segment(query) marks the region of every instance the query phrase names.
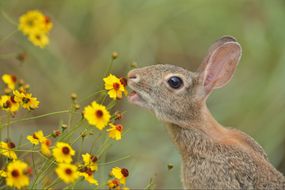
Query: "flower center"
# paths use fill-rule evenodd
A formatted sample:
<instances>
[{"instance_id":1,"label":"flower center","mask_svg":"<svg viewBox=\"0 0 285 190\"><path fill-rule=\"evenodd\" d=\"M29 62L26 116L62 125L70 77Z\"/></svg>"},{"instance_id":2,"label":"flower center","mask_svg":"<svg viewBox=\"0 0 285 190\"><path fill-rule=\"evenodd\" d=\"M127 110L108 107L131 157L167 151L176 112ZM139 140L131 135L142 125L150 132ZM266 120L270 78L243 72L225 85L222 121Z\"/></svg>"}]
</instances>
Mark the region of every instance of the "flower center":
<instances>
[{"instance_id":1,"label":"flower center","mask_svg":"<svg viewBox=\"0 0 285 190\"><path fill-rule=\"evenodd\" d=\"M32 19L28 19L30 20L27 20L26 24L30 27L33 27L34 25L34 20Z\"/></svg>"},{"instance_id":2,"label":"flower center","mask_svg":"<svg viewBox=\"0 0 285 190\"><path fill-rule=\"evenodd\" d=\"M121 172L124 177L128 177L129 175L129 173L127 169L126 168L122 168L121 171Z\"/></svg>"},{"instance_id":3,"label":"flower center","mask_svg":"<svg viewBox=\"0 0 285 190\"><path fill-rule=\"evenodd\" d=\"M117 124L116 126L116 130L120 131L120 133L123 129L123 126L121 124Z\"/></svg>"},{"instance_id":4,"label":"flower center","mask_svg":"<svg viewBox=\"0 0 285 190\"><path fill-rule=\"evenodd\" d=\"M96 112L96 116L99 118L101 118L103 115L103 111L101 110L97 110Z\"/></svg>"},{"instance_id":5,"label":"flower center","mask_svg":"<svg viewBox=\"0 0 285 190\"><path fill-rule=\"evenodd\" d=\"M115 91L119 90L120 86L120 84L118 83L113 83L113 87Z\"/></svg>"},{"instance_id":6,"label":"flower center","mask_svg":"<svg viewBox=\"0 0 285 190\"><path fill-rule=\"evenodd\" d=\"M32 137L37 140L40 139L35 135L37 134L33 134L33 136Z\"/></svg>"},{"instance_id":7,"label":"flower center","mask_svg":"<svg viewBox=\"0 0 285 190\"><path fill-rule=\"evenodd\" d=\"M127 79L125 78L120 78L120 81L123 86L127 86Z\"/></svg>"},{"instance_id":8,"label":"flower center","mask_svg":"<svg viewBox=\"0 0 285 190\"><path fill-rule=\"evenodd\" d=\"M65 173L68 175L71 175L72 174L72 170L70 168L66 168L68 169L65 169Z\"/></svg>"},{"instance_id":9,"label":"flower center","mask_svg":"<svg viewBox=\"0 0 285 190\"><path fill-rule=\"evenodd\" d=\"M15 98L14 100L15 96L14 95L10 97L10 99L12 103L16 103Z\"/></svg>"},{"instance_id":10,"label":"flower center","mask_svg":"<svg viewBox=\"0 0 285 190\"><path fill-rule=\"evenodd\" d=\"M6 109L11 107L12 105L10 101L11 100L7 100L3 105L3 109L4 107Z\"/></svg>"},{"instance_id":11,"label":"flower center","mask_svg":"<svg viewBox=\"0 0 285 190\"><path fill-rule=\"evenodd\" d=\"M20 174L18 170L13 170L11 173L12 176L16 178L19 177Z\"/></svg>"},{"instance_id":12,"label":"flower center","mask_svg":"<svg viewBox=\"0 0 285 190\"><path fill-rule=\"evenodd\" d=\"M94 164L97 160L97 157L95 156L91 156L91 160Z\"/></svg>"},{"instance_id":13,"label":"flower center","mask_svg":"<svg viewBox=\"0 0 285 190\"><path fill-rule=\"evenodd\" d=\"M12 142L8 142L8 147L12 149L16 147L16 145Z\"/></svg>"},{"instance_id":14,"label":"flower center","mask_svg":"<svg viewBox=\"0 0 285 190\"><path fill-rule=\"evenodd\" d=\"M70 153L70 149L69 148L65 146L65 147L62 148L62 150L63 154L68 155Z\"/></svg>"},{"instance_id":15,"label":"flower center","mask_svg":"<svg viewBox=\"0 0 285 190\"><path fill-rule=\"evenodd\" d=\"M17 79L16 76L12 75L11 78L14 83L18 80Z\"/></svg>"},{"instance_id":16,"label":"flower center","mask_svg":"<svg viewBox=\"0 0 285 190\"><path fill-rule=\"evenodd\" d=\"M29 103L30 99L25 97L23 97L22 100L25 104Z\"/></svg>"}]
</instances>

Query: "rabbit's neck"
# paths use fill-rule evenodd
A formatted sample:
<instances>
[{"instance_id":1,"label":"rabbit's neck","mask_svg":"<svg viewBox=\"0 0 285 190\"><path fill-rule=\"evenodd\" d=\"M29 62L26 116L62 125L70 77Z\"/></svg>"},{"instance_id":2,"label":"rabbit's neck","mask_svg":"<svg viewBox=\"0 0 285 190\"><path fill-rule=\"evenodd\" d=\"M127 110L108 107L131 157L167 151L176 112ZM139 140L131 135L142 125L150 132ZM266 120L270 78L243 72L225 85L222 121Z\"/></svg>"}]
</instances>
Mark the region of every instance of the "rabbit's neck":
<instances>
[{"instance_id":1,"label":"rabbit's neck","mask_svg":"<svg viewBox=\"0 0 285 190\"><path fill-rule=\"evenodd\" d=\"M204 154L210 150L212 151L216 145L223 140L227 133L227 129L221 126L213 117L206 107L201 109L200 116L196 119L192 119L187 126L179 126L175 124L168 123L169 132L175 144L176 144L182 155L186 153L197 154Z\"/></svg>"}]
</instances>

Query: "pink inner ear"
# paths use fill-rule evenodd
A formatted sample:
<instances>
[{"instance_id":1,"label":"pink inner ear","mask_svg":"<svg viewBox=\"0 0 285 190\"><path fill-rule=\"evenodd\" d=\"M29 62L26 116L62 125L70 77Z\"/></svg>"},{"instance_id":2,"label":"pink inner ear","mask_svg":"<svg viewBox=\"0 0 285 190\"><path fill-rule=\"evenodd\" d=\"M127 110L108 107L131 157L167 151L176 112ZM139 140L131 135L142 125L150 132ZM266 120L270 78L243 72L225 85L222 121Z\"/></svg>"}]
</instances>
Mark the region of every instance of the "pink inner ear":
<instances>
[{"instance_id":1,"label":"pink inner ear","mask_svg":"<svg viewBox=\"0 0 285 190\"><path fill-rule=\"evenodd\" d=\"M208 94L211 90L215 88L219 88L225 85L229 82L232 77L239 60L241 52L240 46L235 42L233 43L227 43L216 49L210 56L208 60L207 65L203 73L204 73L204 86Z\"/></svg>"}]
</instances>

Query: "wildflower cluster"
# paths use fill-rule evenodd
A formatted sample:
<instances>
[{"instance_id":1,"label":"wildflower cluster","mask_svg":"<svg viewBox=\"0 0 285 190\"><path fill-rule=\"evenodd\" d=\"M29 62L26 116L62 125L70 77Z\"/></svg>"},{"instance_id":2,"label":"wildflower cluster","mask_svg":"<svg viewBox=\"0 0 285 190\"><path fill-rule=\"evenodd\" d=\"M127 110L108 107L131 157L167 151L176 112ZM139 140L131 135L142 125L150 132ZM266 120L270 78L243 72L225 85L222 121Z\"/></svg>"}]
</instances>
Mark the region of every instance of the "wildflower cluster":
<instances>
[{"instance_id":1,"label":"wildflower cluster","mask_svg":"<svg viewBox=\"0 0 285 190\"><path fill-rule=\"evenodd\" d=\"M31 41L35 46L39 46L40 48L44 48L49 42L49 40L48 35L53 26L53 25L49 17L45 15L40 11L36 10L31 10L33 11L29 11L21 16L19 19L19 23L18 28L22 33L28 37L29 41Z\"/></svg>"},{"instance_id":2,"label":"wildflower cluster","mask_svg":"<svg viewBox=\"0 0 285 190\"><path fill-rule=\"evenodd\" d=\"M11 113L11 114L15 114L20 108L21 107L30 111L31 110L38 108L40 102L36 99L38 98L33 97L31 93L29 93L29 85L25 84L23 80L18 80L16 76L8 74L4 74L3 76L2 74L2 79L6 86L4 90L4 94L0 96L0 107L1 109Z\"/></svg>"},{"instance_id":3,"label":"wildflower cluster","mask_svg":"<svg viewBox=\"0 0 285 190\"><path fill-rule=\"evenodd\" d=\"M129 171L125 168L121 168L114 166L110 172L110 179L106 181L99 179L98 172L104 171L106 165L113 164L127 158L127 157L116 160L107 161L106 150L114 143L122 139L126 131L120 121L123 117L123 112L115 110L115 106L127 93L126 87L127 81L123 78L119 78L115 75L109 74L113 61L118 58L118 53L114 52L112 55L112 62L103 81L104 89L97 91L92 95L80 101L76 93L71 93L71 104L67 106L69 109L27 117L30 113L39 108L40 103L36 97L34 97L30 91L30 86L21 79L14 75L10 74L2 74L1 79L0 101L0 181L2 189L9 187L16 189L73 189L84 187L117 189L116 190L122 189L127 190L126 180L129 175ZM19 18L19 23L18 28L33 44L42 48L48 44L48 35L53 26L49 18L37 9L26 13ZM25 138L15 141L11 131L16 130L16 123L60 114L65 114L58 124L54 124L51 133L43 126L38 126L37 130L25 133L26 129L21 131ZM92 146L84 140L92 136ZM81 109L81 105L88 99L90 99L86 106ZM24 54L18 58L24 60ZM21 111L29 111L25 114L21 114ZM7 135L3 137L3 131L7 132ZM27 116L23 118L15 118L23 116ZM80 146L77 141L81 141Z\"/></svg>"}]
</instances>

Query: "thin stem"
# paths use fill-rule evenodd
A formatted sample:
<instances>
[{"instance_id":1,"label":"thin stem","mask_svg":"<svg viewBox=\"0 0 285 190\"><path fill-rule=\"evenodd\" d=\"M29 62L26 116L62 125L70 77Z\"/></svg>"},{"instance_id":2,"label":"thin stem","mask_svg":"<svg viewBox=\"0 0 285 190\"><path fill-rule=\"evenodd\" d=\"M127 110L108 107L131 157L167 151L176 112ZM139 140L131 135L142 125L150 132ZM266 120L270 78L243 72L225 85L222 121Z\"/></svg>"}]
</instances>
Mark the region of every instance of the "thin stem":
<instances>
[{"instance_id":1,"label":"thin stem","mask_svg":"<svg viewBox=\"0 0 285 190\"><path fill-rule=\"evenodd\" d=\"M34 154L34 152L32 152L32 160L33 168L35 171L35 175L37 175L37 171L35 163ZM34 151L35 147L35 145L33 145L33 150L31 151Z\"/></svg>"},{"instance_id":2,"label":"thin stem","mask_svg":"<svg viewBox=\"0 0 285 190\"><path fill-rule=\"evenodd\" d=\"M97 95L97 94L107 91L105 90L99 90L101 91L96 91L96 92L80 100L79 103L81 103L90 98Z\"/></svg>"},{"instance_id":3,"label":"thin stem","mask_svg":"<svg viewBox=\"0 0 285 190\"><path fill-rule=\"evenodd\" d=\"M11 37L18 32L18 30L14 30L14 31L10 33L1 39L0 44L2 44L3 43Z\"/></svg>"},{"instance_id":4,"label":"thin stem","mask_svg":"<svg viewBox=\"0 0 285 190\"><path fill-rule=\"evenodd\" d=\"M18 25L9 15L8 17L8 13L7 15L2 9L1 13L4 18L11 24L17 26Z\"/></svg>"},{"instance_id":5,"label":"thin stem","mask_svg":"<svg viewBox=\"0 0 285 190\"><path fill-rule=\"evenodd\" d=\"M100 165L106 165L115 163L129 158L132 156L129 155L124 157L123 157L113 161L102 163L97 163Z\"/></svg>"},{"instance_id":6,"label":"thin stem","mask_svg":"<svg viewBox=\"0 0 285 190\"><path fill-rule=\"evenodd\" d=\"M53 186L60 182L59 179L59 177L58 177L52 182L54 183L52 183L47 187L44 189L49 189Z\"/></svg>"},{"instance_id":7,"label":"thin stem","mask_svg":"<svg viewBox=\"0 0 285 190\"><path fill-rule=\"evenodd\" d=\"M7 113L7 138L10 139L10 116L8 112Z\"/></svg>"},{"instance_id":8,"label":"thin stem","mask_svg":"<svg viewBox=\"0 0 285 190\"><path fill-rule=\"evenodd\" d=\"M10 123L11 124L17 123L19 122L32 120L41 118L46 117L53 115L59 114L66 113L70 112L70 110L61 110L63 111L58 111L45 114L40 115L27 118L24 118L16 120L12 120ZM8 123L4 123L6 124L3 124L3 126L7 126L8 124Z\"/></svg>"}]
</instances>

